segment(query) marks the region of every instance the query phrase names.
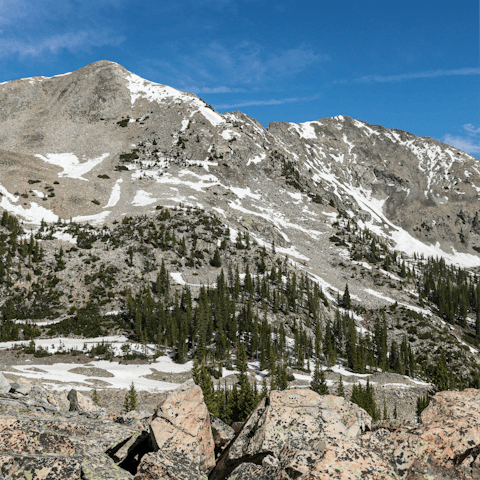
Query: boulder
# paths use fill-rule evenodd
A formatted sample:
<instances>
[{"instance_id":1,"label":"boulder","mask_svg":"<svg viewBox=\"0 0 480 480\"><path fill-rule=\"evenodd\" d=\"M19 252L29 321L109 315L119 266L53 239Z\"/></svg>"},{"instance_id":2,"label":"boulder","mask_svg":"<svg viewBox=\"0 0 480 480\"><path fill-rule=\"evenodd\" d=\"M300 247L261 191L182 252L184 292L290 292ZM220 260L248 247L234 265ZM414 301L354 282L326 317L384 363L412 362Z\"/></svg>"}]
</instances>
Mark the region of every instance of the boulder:
<instances>
[{"instance_id":1,"label":"boulder","mask_svg":"<svg viewBox=\"0 0 480 480\"><path fill-rule=\"evenodd\" d=\"M0 371L0 394L5 394L9 393L11 386L10 388L10 384L2 373Z\"/></svg>"},{"instance_id":2,"label":"boulder","mask_svg":"<svg viewBox=\"0 0 480 480\"><path fill-rule=\"evenodd\" d=\"M207 475L200 469L198 465L187 456L181 453L175 452L158 451L153 453L149 453L144 456L141 461L136 474L134 480L200 480L208 480Z\"/></svg>"},{"instance_id":3,"label":"boulder","mask_svg":"<svg viewBox=\"0 0 480 480\"><path fill-rule=\"evenodd\" d=\"M11 384L11 391L14 393L18 393L24 395L28 395L32 389L32 386L27 385L15 382Z\"/></svg>"},{"instance_id":4,"label":"boulder","mask_svg":"<svg viewBox=\"0 0 480 480\"><path fill-rule=\"evenodd\" d=\"M203 471L210 472L215 465L214 442L210 425L210 419L201 388L194 384L193 380L189 380L171 392L167 392L161 396L161 401L150 421L151 440L155 451L160 449L164 452L181 453L188 456L199 465Z\"/></svg>"},{"instance_id":5,"label":"boulder","mask_svg":"<svg viewBox=\"0 0 480 480\"><path fill-rule=\"evenodd\" d=\"M316 480L354 480L358 479L373 480L396 480L400 478L396 473L394 467L387 462L380 459L376 454L369 452L356 444L354 439L339 439L328 446L324 440L312 440L308 442L291 442L287 443L277 457L272 455L263 458L261 466L251 463L242 463L228 476L228 480L285 480L289 479Z\"/></svg>"},{"instance_id":6,"label":"boulder","mask_svg":"<svg viewBox=\"0 0 480 480\"><path fill-rule=\"evenodd\" d=\"M70 403L69 410L72 411L76 411L80 413L100 413L105 410L100 407L91 399L85 395L82 394L74 389L71 389L67 397Z\"/></svg>"},{"instance_id":7,"label":"boulder","mask_svg":"<svg viewBox=\"0 0 480 480\"><path fill-rule=\"evenodd\" d=\"M52 405L58 408L63 411L68 411L70 407L70 402L67 393L64 391L52 391L47 394L47 401Z\"/></svg>"},{"instance_id":8,"label":"boulder","mask_svg":"<svg viewBox=\"0 0 480 480\"><path fill-rule=\"evenodd\" d=\"M233 428L228 425L220 419L210 413L210 422L215 445L215 452L221 452L226 447L235 436L235 432Z\"/></svg>"},{"instance_id":9,"label":"boulder","mask_svg":"<svg viewBox=\"0 0 480 480\"><path fill-rule=\"evenodd\" d=\"M397 428L377 430L363 436L361 440L363 447L375 452L394 465L401 476L408 478L475 479L480 479L480 390L468 389L463 391L448 391L437 393L431 400L430 404L422 413L419 425L414 428L401 426Z\"/></svg>"},{"instance_id":10,"label":"boulder","mask_svg":"<svg viewBox=\"0 0 480 480\"><path fill-rule=\"evenodd\" d=\"M103 422L83 417L74 419L44 414L5 414L0 414L0 479L2 474L9 479L19 479L72 480L76 479L89 480L107 479L114 480L124 480L134 478L129 472L114 463L113 457L105 452L118 452L126 445L134 446L139 443L140 434L130 427L110 422ZM129 460L133 451L122 452L124 461Z\"/></svg>"},{"instance_id":11,"label":"boulder","mask_svg":"<svg viewBox=\"0 0 480 480\"><path fill-rule=\"evenodd\" d=\"M337 397L332 395L322 396L308 389L294 389L283 391L274 391L264 398L250 416L235 440L227 449L219 461L211 477L214 480L223 478L231 472L243 461L260 464L267 455L275 455L278 459L286 443L299 442L303 445L300 449L305 449L309 442L319 439L327 443L333 443L336 439L355 438L371 426L371 418L363 409L341 397Z\"/></svg>"}]
</instances>

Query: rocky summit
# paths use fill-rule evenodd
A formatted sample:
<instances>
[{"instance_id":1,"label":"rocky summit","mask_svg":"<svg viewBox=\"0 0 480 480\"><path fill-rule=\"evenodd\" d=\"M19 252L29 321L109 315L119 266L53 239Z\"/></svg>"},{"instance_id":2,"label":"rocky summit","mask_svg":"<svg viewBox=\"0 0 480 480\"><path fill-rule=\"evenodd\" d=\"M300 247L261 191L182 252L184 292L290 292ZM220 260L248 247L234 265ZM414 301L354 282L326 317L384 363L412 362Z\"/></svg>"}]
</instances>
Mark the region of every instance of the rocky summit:
<instances>
[{"instance_id":1,"label":"rocky summit","mask_svg":"<svg viewBox=\"0 0 480 480\"><path fill-rule=\"evenodd\" d=\"M439 141L341 116L300 123L271 123L267 128L241 112L219 113L197 96L146 80L112 62L100 61L68 74L15 80L0 84L0 367L0 476L12 478L258 479L447 479L478 478L478 389L480 385L480 236L478 159Z\"/></svg>"}]
</instances>

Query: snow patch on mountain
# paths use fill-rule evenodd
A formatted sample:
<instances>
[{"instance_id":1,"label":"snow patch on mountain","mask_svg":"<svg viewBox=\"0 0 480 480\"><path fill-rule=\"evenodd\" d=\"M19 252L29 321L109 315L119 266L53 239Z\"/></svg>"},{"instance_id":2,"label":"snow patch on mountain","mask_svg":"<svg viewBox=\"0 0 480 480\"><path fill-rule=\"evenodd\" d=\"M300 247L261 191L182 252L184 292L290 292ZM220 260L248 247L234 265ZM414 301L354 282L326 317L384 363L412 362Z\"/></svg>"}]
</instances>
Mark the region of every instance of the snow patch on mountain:
<instances>
[{"instance_id":1,"label":"snow patch on mountain","mask_svg":"<svg viewBox=\"0 0 480 480\"><path fill-rule=\"evenodd\" d=\"M47 163L55 165L63 168L63 171L58 174L59 177L67 177L87 181L83 176L99 164L111 154L105 153L96 158L87 160L82 163L74 153L64 153L56 154L50 153L45 155L36 154L34 155Z\"/></svg>"},{"instance_id":2,"label":"snow patch on mountain","mask_svg":"<svg viewBox=\"0 0 480 480\"><path fill-rule=\"evenodd\" d=\"M142 78L137 75L131 73L126 77L127 85L131 95L131 102L132 107L139 98L144 98L151 102L155 102L159 103L165 101L179 101L189 105L195 109L191 112L191 116L198 110L214 127L226 123L222 116L209 107L197 97L193 95L184 93L178 90L168 86L155 83Z\"/></svg>"},{"instance_id":3,"label":"snow patch on mountain","mask_svg":"<svg viewBox=\"0 0 480 480\"><path fill-rule=\"evenodd\" d=\"M146 206L154 203L159 199L155 198L152 198L152 193L147 192L143 190L138 190L132 202L133 207L134 206Z\"/></svg>"},{"instance_id":4,"label":"snow patch on mountain","mask_svg":"<svg viewBox=\"0 0 480 480\"><path fill-rule=\"evenodd\" d=\"M25 222L37 225L40 225L42 221L50 223L57 222L59 218L56 214L42 206L41 206L34 202L30 202L30 208L27 209L20 205L13 205L7 197L3 196L0 203L0 207L12 214L22 217Z\"/></svg>"},{"instance_id":5,"label":"snow patch on mountain","mask_svg":"<svg viewBox=\"0 0 480 480\"><path fill-rule=\"evenodd\" d=\"M248 167L251 163L256 164L257 164L266 158L266 153L261 153L263 154L258 155L253 158L248 160L247 165Z\"/></svg>"},{"instance_id":6,"label":"snow patch on mountain","mask_svg":"<svg viewBox=\"0 0 480 480\"><path fill-rule=\"evenodd\" d=\"M111 208L115 206L118 202L120 200L121 190L121 185L120 185L123 181L123 179L118 179L112 189L112 191L109 200L105 206L102 208Z\"/></svg>"},{"instance_id":7,"label":"snow patch on mountain","mask_svg":"<svg viewBox=\"0 0 480 480\"><path fill-rule=\"evenodd\" d=\"M72 220L74 222L81 223L83 222L90 223L93 225L102 225L105 221L108 216L111 212L110 209L109 211L105 211L97 214L73 217Z\"/></svg>"}]
</instances>

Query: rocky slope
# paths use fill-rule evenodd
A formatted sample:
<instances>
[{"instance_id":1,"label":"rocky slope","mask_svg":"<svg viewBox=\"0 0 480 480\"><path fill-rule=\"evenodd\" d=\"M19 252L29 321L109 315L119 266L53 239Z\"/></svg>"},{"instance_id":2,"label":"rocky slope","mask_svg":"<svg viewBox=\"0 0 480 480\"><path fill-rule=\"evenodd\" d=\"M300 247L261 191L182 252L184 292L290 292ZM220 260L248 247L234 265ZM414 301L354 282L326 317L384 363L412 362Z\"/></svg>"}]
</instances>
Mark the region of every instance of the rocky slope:
<instances>
[{"instance_id":1,"label":"rocky slope","mask_svg":"<svg viewBox=\"0 0 480 480\"><path fill-rule=\"evenodd\" d=\"M126 213L145 213L147 205L179 202L210 205L224 210L228 221L235 221L243 213L254 221L271 227L261 237L270 242L276 234L306 256L307 241L315 245L325 214L310 201L317 194L385 233L400 250L429 250L413 240L440 247L449 256L454 250L475 255L479 242L476 204L480 182L476 159L455 148L433 140L339 116L303 124L273 123L265 130L259 123L240 112L219 114L196 96L144 80L113 63L102 61L72 73L51 78L38 77L8 82L0 86L0 140L2 185L8 190L2 205L27 218L68 219L96 214L94 221L111 221ZM35 190L41 191L55 180L60 181L54 192L56 196L40 200L27 180L40 180ZM462 257L473 265L478 264L478 258ZM15 192L28 194L28 198L14 197ZM289 242L289 234L300 236ZM110 179L97 178L106 173Z\"/></svg>"},{"instance_id":2,"label":"rocky slope","mask_svg":"<svg viewBox=\"0 0 480 480\"><path fill-rule=\"evenodd\" d=\"M20 393L5 393L0 398L0 471L5 479L57 480L68 479L96 480L101 479L128 479L143 480L164 479L179 480L187 478L193 480L304 479L418 479L479 479L478 459L479 390L438 392L422 414L418 425L406 425L399 422L386 422L372 426L371 418L364 410L342 398L331 395L321 396L307 388L268 393L244 423L236 425L238 433L208 413L200 388L189 381L172 392L159 395L155 415L134 411L120 417L108 414L75 390L68 395L70 400L69 411L51 405L44 399L30 400L22 410L18 409Z\"/></svg>"}]
</instances>

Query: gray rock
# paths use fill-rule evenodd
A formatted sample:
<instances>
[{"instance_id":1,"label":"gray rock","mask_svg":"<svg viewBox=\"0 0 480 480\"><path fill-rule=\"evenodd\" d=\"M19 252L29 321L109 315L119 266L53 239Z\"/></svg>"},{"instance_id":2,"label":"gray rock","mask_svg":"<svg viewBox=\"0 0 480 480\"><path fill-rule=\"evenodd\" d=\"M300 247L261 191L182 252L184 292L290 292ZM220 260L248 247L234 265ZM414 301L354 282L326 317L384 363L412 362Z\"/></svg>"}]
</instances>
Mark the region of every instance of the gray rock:
<instances>
[{"instance_id":1,"label":"gray rock","mask_svg":"<svg viewBox=\"0 0 480 480\"><path fill-rule=\"evenodd\" d=\"M28 385L16 383L16 382L11 384L11 388L14 393L18 393L22 395L28 395L32 389L32 387Z\"/></svg>"},{"instance_id":2,"label":"gray rock","mask_svg":"<svg viewBox=\"0 0 480 480\"><path fill-rule=\"evenodd\" d=\"M2 373L0 371L0 394L8 394L11 388L10 384Z\"/></svg>"}]
</instances>

